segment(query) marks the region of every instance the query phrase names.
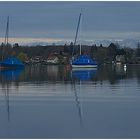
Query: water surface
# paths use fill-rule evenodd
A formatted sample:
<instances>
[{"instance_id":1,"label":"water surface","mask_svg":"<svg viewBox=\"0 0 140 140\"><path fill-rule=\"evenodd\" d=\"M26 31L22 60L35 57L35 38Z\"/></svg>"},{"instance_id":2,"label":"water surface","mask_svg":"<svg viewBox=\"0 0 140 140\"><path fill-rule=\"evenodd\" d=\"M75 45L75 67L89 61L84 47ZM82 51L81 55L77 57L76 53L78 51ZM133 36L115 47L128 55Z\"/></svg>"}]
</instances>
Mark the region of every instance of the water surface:
<instances>
[{"instance_id":1,"label":"water surface","mask_svg":"<svg viewBox=\"0 0 140 140\"><path fill-rule=\"evenodd\" d=\"M129 65L126 70L121 66L113 67L115 66L107 65L106 66L102 66L97 69L77 70L71 70L64 66L28 66L23 70L12 70L0 71L0 138L140 138L140 65Z\"/></svg>"}]
</instances>

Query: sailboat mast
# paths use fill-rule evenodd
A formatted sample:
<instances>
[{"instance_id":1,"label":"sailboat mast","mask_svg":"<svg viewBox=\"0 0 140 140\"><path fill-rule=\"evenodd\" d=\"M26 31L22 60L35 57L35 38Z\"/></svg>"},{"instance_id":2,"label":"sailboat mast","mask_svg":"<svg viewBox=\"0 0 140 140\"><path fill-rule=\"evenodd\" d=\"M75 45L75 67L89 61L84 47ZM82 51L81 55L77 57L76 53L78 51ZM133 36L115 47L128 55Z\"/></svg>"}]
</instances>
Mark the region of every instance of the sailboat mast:
<instances>
[{"instance_id":1,"label":"sailboat mast","mask_svg":"<svg viewBox=\"0 0 140 140\"><path fill-rule=\"evenodd\" d=\"M76 34L74 42L74 46L73 48L72 55L73 57L74 52L74 48L75 47L77 39L79 27L80 23L81 17L82 14L80 13L78 21L77 29L76 30Z\"/></svg>"},{"instance_id":2,"label":"sailboat mast","mask_svg":"<svg viewBox=\"0 0 140 140\"><path fill-rule=\"evenodd\" d=\"M8 42L9 32L9 17L8 15L7 20L6 30L5 37L5 45L8 46Z\"/></svg>"},{"instance_id":3,"label":"sailboat mast","mask_svg":"<svg viewBox=\"0 0 140 140\"><path fill-rule=\"evenodd\" d=\"M4 51L5 53L4 47L7 47L8 46L8 42L9 32L9 15L7 18L6 30L4 43L2 47L2 61L4 57Z\"/></svg>"},{"instance_id":4,"label":"sailboat mast","mask_svg":"<svg viewBox=\"0 0 140 140\"><path fill-rule=\"evenodd\" d=\"M82 23L81 25L82 22L79 23L81 24L79 25L80 27L79 26L80 32L80 56L82 53L82 41L81 37L82 33L81 35L82 29ZM82 21L82 15L81 16L81 20Z\"/></svg>"}]
</instances>

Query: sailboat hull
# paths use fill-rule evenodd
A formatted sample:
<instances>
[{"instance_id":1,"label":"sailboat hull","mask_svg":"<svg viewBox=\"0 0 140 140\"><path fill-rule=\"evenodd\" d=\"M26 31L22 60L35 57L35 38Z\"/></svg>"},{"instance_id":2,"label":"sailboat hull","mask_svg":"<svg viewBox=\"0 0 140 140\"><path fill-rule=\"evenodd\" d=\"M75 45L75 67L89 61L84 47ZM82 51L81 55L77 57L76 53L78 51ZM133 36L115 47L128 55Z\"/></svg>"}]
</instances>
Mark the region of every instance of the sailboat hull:
<instances>
[{"instance_id":1,"label":"sailboat hull","mask_svg":"<svg viewBox=\"0 0 140 140\"><path fill-rule=\"evenodd\" d=\"M24 67L24 65L20 65L12 64L0 64L0 68L4 69L5 67L5 69L10 68L20 68Z\"/></svg>"},{"instance_id":2,"label":"sailboat hull","mask_svg":"<svg viewBox=\"0 0 140 140\"><path fill-rule=\"evenodd\" d=\"M97 65L72 65L72 68L97 68Z\"/></svg>"},{"instance_id":3,"label":"sailboat hull","mask_svg":"<svg viewBox=\"0 0 140 140\"><path fill-rule=\"evenodd\" d=\"M91 57L86 55L82 55L77 58L74 59L74 61L73 59L71 64L72 68L76 67L74 68L96 68L97 66L97 62L93 59L89 58Z\"/></svg>"}]
</instances>

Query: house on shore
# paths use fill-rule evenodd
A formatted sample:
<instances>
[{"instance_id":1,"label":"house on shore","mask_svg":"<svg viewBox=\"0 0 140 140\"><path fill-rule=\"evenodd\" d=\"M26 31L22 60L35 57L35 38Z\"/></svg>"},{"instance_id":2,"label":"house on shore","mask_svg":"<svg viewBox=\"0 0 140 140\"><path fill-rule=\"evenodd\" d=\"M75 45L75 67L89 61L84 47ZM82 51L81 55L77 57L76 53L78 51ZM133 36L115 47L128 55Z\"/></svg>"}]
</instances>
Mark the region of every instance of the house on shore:
<instances>
[{"instance_id":1,"label":"house on shore","mask_svg":"<svg viewBox=\"0 0 140 140\"><path fill-rule=\"evenodd\" d=\"M125 58L125 56L123 55L117 55L116 58L116 62L115 60L116 64L122 64L126 63Z\"/></svg>"},{"instance_id":2,"label":"house on shore","mask_svg":"<svg viewBox=\"0 0 140 140\"><path fill-rule=\"evenodd\" d=\"M52 55L48 57L46 62L48 63L46 64L59 64L59 58L57 56L53 55Z\"/></svg>"}]
</instances>

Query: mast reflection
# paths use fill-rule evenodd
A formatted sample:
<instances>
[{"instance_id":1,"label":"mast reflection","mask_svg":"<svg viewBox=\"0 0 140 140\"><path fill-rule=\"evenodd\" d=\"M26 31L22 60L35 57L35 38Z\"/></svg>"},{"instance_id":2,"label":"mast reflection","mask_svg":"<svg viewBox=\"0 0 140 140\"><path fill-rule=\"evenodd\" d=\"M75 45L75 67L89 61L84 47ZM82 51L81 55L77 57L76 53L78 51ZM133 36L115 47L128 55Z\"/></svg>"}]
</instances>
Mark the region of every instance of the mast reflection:
<instances>
[{"instance_id":1,"label":"mast reflection","mask_svg":"<svg viewBox=\"0 0 140 140\"><path fill-rule=\"evenodd\" d=\"M80 125L83 126L83 121L82 117L83 118L81 101L80 101L78 93L81 93L77 91L76 82L76 80L80 80L79 84L81 85L82 84L81 81L88 81L92 80L92 79L96 74L97 68L94 68L90 69L92 68L88 69L90 68L83 69L77 68L79 69L72 69L71 72L71 78L72 86L75 98L76 106L77 108L80 121Z\"/></svg>"},{"instance_id":2,"label":"mast reflection","mask_svg":"<svg viewBox=\"0 0 140 140\"><path fill-rule=\"evenodd\" d=\"M0 70L0 74L1 80L2 90L4 94L6 103L6 109L7 113L8 121L10 121L10 93L9 95L10 91L9 93L10 89L10 86L11 82L12 82L19 79L20 75L23 70L24 69L3 69L5 70Z\"/></svg>"}]
</instances>

